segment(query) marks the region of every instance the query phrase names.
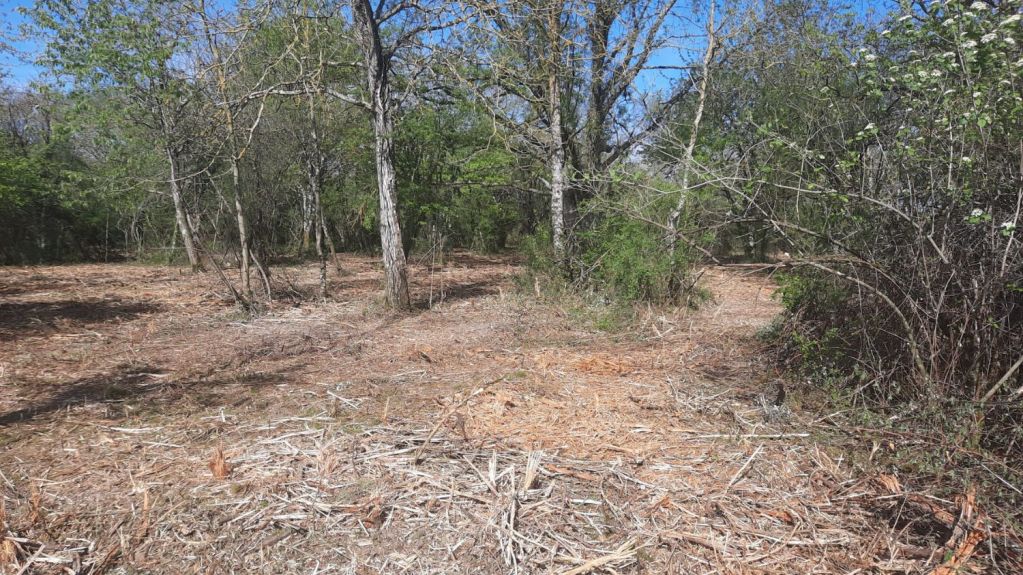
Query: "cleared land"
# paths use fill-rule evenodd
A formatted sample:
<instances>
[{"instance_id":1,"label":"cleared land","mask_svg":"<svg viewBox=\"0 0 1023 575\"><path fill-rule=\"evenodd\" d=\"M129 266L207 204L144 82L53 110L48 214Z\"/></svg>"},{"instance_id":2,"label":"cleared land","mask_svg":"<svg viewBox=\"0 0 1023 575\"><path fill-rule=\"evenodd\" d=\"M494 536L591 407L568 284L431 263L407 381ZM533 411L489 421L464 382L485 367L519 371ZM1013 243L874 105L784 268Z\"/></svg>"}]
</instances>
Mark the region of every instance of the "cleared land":
<instances>
[{"instance_id":1,"label":"cleared land","mask_svg":"<svg viewBox=\"0 0 1023 575\"><path fill-rule=\"evenodd\" d=\"M775 373L754 335L779 312L770 278L735 270L708 269L702 283L715 297L697 312L652 309L633 329L612 335L592 328L586 315L518 293L515 261L461 254L443 266L413 268L414 295L422 311L401 317L381 312L378 302L381 274L373 258L343 257L346 277L332 277L333 302L305 302L316 290L316 269L302 266L277 272L289 285L271 311L254 320L243 319L223 297L213 275L192 276L162 266L94 265L0 269L0 492L5 510L0 547L8 573L917 573L971 553L972 505L916 495L891 476L862 473L848 461L880 447L869 442L832 445L824 418L790 399L792 414L763 407L761 397L774 400Z\"/></svg>"}]
</instances>

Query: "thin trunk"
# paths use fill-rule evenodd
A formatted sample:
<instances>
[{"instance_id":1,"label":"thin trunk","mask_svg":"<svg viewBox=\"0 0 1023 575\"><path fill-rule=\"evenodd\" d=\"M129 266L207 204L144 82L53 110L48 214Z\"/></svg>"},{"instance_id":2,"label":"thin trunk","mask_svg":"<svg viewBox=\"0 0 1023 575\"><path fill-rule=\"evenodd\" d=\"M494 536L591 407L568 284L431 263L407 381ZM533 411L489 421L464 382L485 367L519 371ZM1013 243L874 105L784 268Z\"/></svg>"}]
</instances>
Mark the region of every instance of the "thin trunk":
<instances>
[{"instance_id":1,"label":"thin trunk","mask_svg":"<svg viewBox=\"0 0 1023 575\"><path fill-rule=\"evenodd\" d=\"M255 253L251 253L251 259L262 281L267 301L272 304L273 298L272 289L269 272L261 263Z\"/></svg>"},{"instance_id":2,"label":"thin trunk","mask_svg":"<svg viewBox=\"0 0 1023 575\"><path fill-rule=\"evenodd\" d=\"M192 271L198 271L202 269L201 262L193 242L193 234L180 192L177 170L176 159L172 150L168 145L166 152L170 170L169 186L175 210L175 217L189 261Z\"/></svg>"},{"instance_id":3,"label":"thin trunk","mask_svg":"<svg viewBox=\"0 0 1023 575\"><path fill-rule=\"evenodd\" d=\"M550 172L552 241L555 259L562 265L566 264L565 215L566 169L565 149L562 131L562 116L561 87L559 73L561 68L560 39L560 10L551 10L547 26L547 33L553 37L552 44L555 48L548 65L548 107L550 150L549 166Z\"/></svg>"},{"instance_id":4,"label":"thin trunk","mask_svg":"<svg viewBox=\"0 0 1023 575\"><path fill-rule=\"evenodd\" d=\"M232 177L234 205L239 236L239 242L241 253L240 270L245 296L251 299L252 295L251 276L250 269L251 255L249 243L247 222L242 205L240 185L240 173L237 158L232 154Z\"/></svg>"},{"instance_id":5,"label":"thin trunk","mask_svg":"<svg viewBox=\"0 0 1023 575\"><path fill-rule=\"evenodd\" d=\"M327 260L324 239L325 230L323 223L323 216L321 198L321 166L322 158L318 144L318 138L314 123L310 131L314 147L313 155L308 164L309 194L310 198L312 218L315 222L315 249L320 263L320 299L326 299L328 290L327 273ZM310 101L310 118L313 119L312 103ZM308 239L308 230L306 235Z\"/></svg>"},{"instance_id":6,"label":"thin trunk","mask_svg":"<svg viewBox=\"0 0 1023 575\"><path fill-rule=\"evenodd\" d=\"M564 224L566 176L565 171L565 153L562 140L561 125L560 99L557 94L556 80L552 80L553 87L550 134L551 140L551 146L549 164L550 173L552 239L555 257L559 262L563 262L566 254L565 241L565 228Z\"/></svg>"},{"instance_id":7,"label":"thin trunk","mask_svg":"<svg viewBox=\"0 0 1023 575\"><path fill-rule=\"evenodd\" d=\"M389 88L389 64L381 44L379 28L376 21L373 8L368 0L351 0L356 26L359 30L367 72L367 85L370 94L375 140L375 151L380 209L380 229L382 254L385 276L385 299L388 306L400 310L411 310L411 304L407 276L407 264L403 248L397 208L397 194L396 177L393 161L393 124Z\"/></svg>"},{"instance_id":8,"label":"thin trunk","mask_svg":"<svg viewBox=\"0 0 1023 575\"><path fill-rule=\"evenodd\" d=\"M327 262L327 255L323 245L323 231L322 226L317 225L317 246L320 268L319 273L320 271L320 296L324 301L327 297L328 291Z\"/></svg>"},{"instance_id":9,"label":"thin trunk","mask_svg":"<svg viewBox=\"0 0 1023 575\"><path fill-rule=\"evenodd\" d=\"M245 296L251 300L252 296L250 265L251 257L248 233L248 227L241 196L241 183L240 164L241 154L236 139L236 132L234 112L230 107L225 68L218 45L212 35L206 15L205 2L201 0L199 5L205 36L213 57L215 75L224 113L231 167L233 196L241 255L240 260L240 270Z\"/></svg>"},{"instance_id":10,"label":"thin trunk","mask_svg":"<svg viewBox=\"0 0 1023 575\"><path fill-rule=\"evenodd\" d=\"M321 149L317 127L314 95L310 93L308 99L309 134L312 149L307 158L308 190L308 223L305 227L304 242L307 246L311 226L315 223L315 247L320 266L319 286L321 299L326 300L328 290L326 253L324 247L324 236L323 215L321 199L322 177L324 159Z\"/></svg>"},{"instance_id":11,"label":"thin trunk","mask_svg":"<svg viewBox=\"0 0 1023 575\"><path fill-rule=\"evenodd\" d=\"M321 211L319 224L323 234L331 258L335 265L336 273L339 277L343 275L343 270L335 248L334 242L326 225L326 223Z\"/></svg>"},{"instance_id":12,"label":"thin trunk","mask_svg":"<svg viewBox=\"0 0 1023 575\"><path fill-rule=\"evenodd\" d=\"M302 195L302 209L303 213L302 234L300 249L300 253L304 256L308 251L314 223L313 199L309 190L303 190Z\"/></svg>"},{"instance_id":13,"label":"thin trunk","mask_svg":"<svg viewBox=\"0 0 1023 575\"><path fill-rule=\"evenodd\" d=\"M251 312L251 304L243 295L239 293L232 283L227 277L222 268L218 262L216 257L207 248L203 247L203 251L208 255L207 260L217 274L221 281L228 290L236 304L247 312ZM195 243L199 244L198 239Z\"/></svg>"},{"instance_id":14,"label":"thin trunk","mask_svg":"<svg viewBox=\"0 0 1023 575\"><path fill-rule=\"evenodd\" d=\"M697 107L693 117L688 141L684 150L682 170L682 178L680 194L675 208L671 213L667 222L668 232L667 242L670 252L675 253L678 237L678 228L681 217L685 209L689 194L690 178L698 132L704 110L711 69L711 65L716 47L716 42L714 26L714 2L710 2L707 27L708 41L701 68L701 76L699 84Z\"/></svg>"},{"instance_id":15,"label":"thin trunk","mask_svg":"<svg viewBox=\"0 0 1023 575\"><path fill-rule=\"evenodd\" d=\"M587 107L582 160L583 168L591 175L598 175L602 170L603 156L607 146L606 133L608 86L605 79L608 61L608 47L610 40L610 31L615 19L615 6L606 1L594 2L591 19L587 24L587 36L590 52L589 102Z\"/></svg>"}]
</instances>

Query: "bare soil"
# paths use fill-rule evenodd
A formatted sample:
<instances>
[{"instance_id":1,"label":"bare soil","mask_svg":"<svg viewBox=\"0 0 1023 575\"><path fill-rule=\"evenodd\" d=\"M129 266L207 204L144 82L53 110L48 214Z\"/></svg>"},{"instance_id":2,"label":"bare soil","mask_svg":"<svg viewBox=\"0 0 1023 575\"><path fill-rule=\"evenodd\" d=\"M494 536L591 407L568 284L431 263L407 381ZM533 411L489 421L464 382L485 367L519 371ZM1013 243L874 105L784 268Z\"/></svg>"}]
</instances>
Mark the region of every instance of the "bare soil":
<instances>
[{"instance_id":1,"label":"bare soil","mask_svg":"<svg viewBox=\"0 0 1023 575\"><path fill-rule=\"evenodd\" d=\"M770 278L741 270L710 268L701 281L714 297L699 310L641 309L634 325L615 334L596 330L592 319L608 310L546 301L514 285L520 270L515 260L459 254L443 266L413 267L415 314L393 315L380 307L381 271L373 258L344 256L345 277L332 276L331 302L312 302L318 272L311 265L278 270L279 296L273 307L255 319L244 317L225 299L213 275L192 275L168 266L86 265L0 269L0 573L926 573L964 552L962 519L971 506L915 493L893 476L862 472L846 449L877 450L877 445L836 444L791 390L782 408L773 407L778 377L755 336L779 311Z\"/></svg>"}]
</instances>

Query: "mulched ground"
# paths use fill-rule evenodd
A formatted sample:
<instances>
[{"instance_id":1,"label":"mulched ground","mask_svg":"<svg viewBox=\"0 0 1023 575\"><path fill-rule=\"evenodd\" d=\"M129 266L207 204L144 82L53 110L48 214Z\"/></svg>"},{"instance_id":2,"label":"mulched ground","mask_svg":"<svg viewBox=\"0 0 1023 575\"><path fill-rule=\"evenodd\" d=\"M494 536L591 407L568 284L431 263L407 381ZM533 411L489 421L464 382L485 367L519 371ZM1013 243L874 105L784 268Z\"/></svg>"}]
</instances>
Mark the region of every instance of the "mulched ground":
<instances>
[{"instance_id":1,"label":"mulched ground","mask_svg":"<svg viewBox=\"0 0 1023 575\"><path fill-rule=\"evenodd\" d=\"M877 445L835 442L822 423L828 416L799 408L798 390L780 408L773 405L778 377L754 335L778 313L771 278L745 270L709 268L701 280L715 298L696 311L649 308L627 330L609 335L592 327L601 307L550 302L515 288L515 260L459 254L443 265L413 267L415 314L391 315L380 307L381 272L373 258L343 256L344 277L331 276L331 301L315 302L317 270L312 266L277 269L278 301L255 320L243 316L224 297L213 275L193 276L173 267L86 265L0 269L0 573L938 573L1022 570L977 559L987 544L1001 536L968 493L951 502L903 485L897 476L864 471L855 463Z\"/></svg>"}]
</instances>

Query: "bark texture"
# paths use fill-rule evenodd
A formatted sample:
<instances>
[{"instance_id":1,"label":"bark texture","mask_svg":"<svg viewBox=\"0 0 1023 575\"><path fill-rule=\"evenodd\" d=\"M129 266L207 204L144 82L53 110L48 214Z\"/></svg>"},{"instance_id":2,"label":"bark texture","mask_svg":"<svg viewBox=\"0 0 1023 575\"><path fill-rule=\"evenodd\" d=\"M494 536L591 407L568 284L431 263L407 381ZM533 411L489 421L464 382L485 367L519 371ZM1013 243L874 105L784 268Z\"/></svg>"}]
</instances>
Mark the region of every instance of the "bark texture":
<instances>
[{"instance_id":1,"label":"bark texture","mask_svg":"<svg viewBox=\"0 0 1023 575\"><path fill-rule=\"evenodd\" d=\"M381 43L379 25L376 19L373 7L368 0L350 0L351 7L365 62L375 138L375 157L378 184L380 232L385 281L385 298L388 306L398 310L411 310L411 304L407 276L407 264L403 248L397 208L397 191L393 144L393 123L389 87L389 70L390 58L385 53Z\"/></svg>"}]
</instances>

